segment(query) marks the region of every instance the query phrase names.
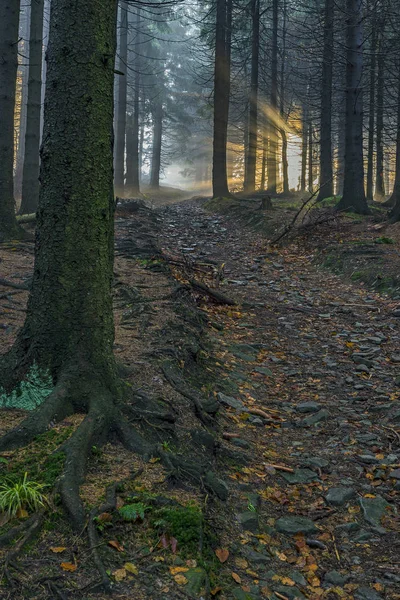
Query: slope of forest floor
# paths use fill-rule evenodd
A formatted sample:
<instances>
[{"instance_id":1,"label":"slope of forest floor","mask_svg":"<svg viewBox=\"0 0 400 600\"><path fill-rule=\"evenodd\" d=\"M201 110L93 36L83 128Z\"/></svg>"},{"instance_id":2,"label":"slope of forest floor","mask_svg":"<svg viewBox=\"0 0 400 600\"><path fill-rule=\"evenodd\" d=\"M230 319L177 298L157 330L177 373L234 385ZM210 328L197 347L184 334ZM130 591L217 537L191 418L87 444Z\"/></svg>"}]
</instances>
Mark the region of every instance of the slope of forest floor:
<instances>
[{"instance_id":1,"label":"slope of forest floor","mask_svg":"<svg viewBox=\"0 0 400 600\"><path fill-rule=\"evenodd\" d=\"M185 598L239 600L310 598L373 600L400 598L399 498L400 494L400 314L395 283L378 293L376 282L354 276L355 263L359 272L374 265L373 272L395 277L398 273L399 234L396 225L381 231L381 215L359 220L346 215L291 234L284 246L272 248L267 244L298 209L298 201L288 200L269 212L259 210L259 200L225 201L217 204L194 199L148 211L128 204L120 207L117 221L115 306L117 358L125 365L124 378L136 393L174 411L175 427L169 429L149 415L152 430L166 450L192 454L200 463L207 460L229 498L217 499L199 486L171 483L157 460L145 462L113 444L94 449L82 495L90 509L103 503L105 485L122 480L118 495L119 510L97 516L100 554L115 589L115 598L170 600ZM85 533L72 535L57 504L49 511L41 537L20 555L14 591L3 576L0 598L105 598L96 588L95 548L89 549ZM27 471L39 478L46 469L44 451L53 449L74 430L81 417L76 415L52 429L28 448L2 457L2 475ZM8 349L23 319L27 291L0 285L1 351ZM33 246L27 243L0 247L1 277L20 284L30 280ZM206 426L192 416L193 395L216 417ZM1 413L1 430L6 430L22 418L22 411L8 410ZM332 255L342 257L340 269L326 261Z\"/></svg>"}]
</instances>

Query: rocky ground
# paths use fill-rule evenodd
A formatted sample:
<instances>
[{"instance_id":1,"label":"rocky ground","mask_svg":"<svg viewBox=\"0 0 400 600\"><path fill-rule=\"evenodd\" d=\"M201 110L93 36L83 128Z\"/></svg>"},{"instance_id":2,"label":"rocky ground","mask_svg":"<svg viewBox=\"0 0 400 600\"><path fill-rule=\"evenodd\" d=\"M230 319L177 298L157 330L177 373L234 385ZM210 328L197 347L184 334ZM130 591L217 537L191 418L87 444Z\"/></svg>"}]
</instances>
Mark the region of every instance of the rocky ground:
<instances>
[{"instance_id":1,"label":"rocky ground","mask_svg":"<svg viewBox=\"0 0 400 600\"><path fill-rule=\"evenodd\" d=\"M149 236L147 227L139 227L129 210L118 219L116 275L124 285L116 289L117 356L132 368L127 381L173 405L185 390L197 390L214 421L199 427L186 404L179 412L175 438L162 434L166 450L178 442L201 460L202 452L211 449L213 468L222 484L221 499L210 498L207 490L180 484L172 489L162 468L155 462L144 464L111 445L94 457L83 492L88 505L95 506L105 480L126 478L135 471L135 484L120 494L120 506L141 505L144 514L127 522L110 514L98 525L103 557L117 598L168 600L191 597L239 600L310 598L373 600L400 598L400 526L398 513L400 492L400 306L392 297L377 294L314 265L314 253L306 246L293 245L271 250L264 235L225 214L211 213L200 199L158 208L152 215L155 237ZM87 585L94 577L90 553L61 525L49 527L36 549L20 560L25 570L42 568L40 560L48 560L44 591L24 591L17 596L5 584L0 598L104 598ZM9 297L3 313L4 349L10 345L24 308ZM165 376L165 357L174 345L187 353L173 357L181 363L181 382L174 388ZM187 292L202 324L189 323L172 293L176 285ZM11 261L9 248L4 250L7 279L19 268L15 281L20 281L26 263L22 249ZM8 411L3 430L19 420L20 413ZM140 304L131 292L137 290L150 301ZM210 288L232 302L213 300ZM135 241L142 231L145 251ZM179 330L180 341L170 333ZM185 355L191 351L193 366Z\"/></svg>"}]
</instances>

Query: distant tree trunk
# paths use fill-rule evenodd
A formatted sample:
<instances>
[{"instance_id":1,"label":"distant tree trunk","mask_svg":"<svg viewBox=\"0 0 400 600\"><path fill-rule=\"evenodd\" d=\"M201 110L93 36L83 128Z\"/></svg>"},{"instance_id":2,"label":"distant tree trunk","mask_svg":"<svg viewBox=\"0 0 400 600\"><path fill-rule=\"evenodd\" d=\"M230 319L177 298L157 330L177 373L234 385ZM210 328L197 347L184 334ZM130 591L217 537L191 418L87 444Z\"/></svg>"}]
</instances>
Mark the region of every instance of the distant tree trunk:
<instances>
[{"instance_id":1,"label":"distant tree trunk","mask_svg":"<svg viewBox=\"0 0 400 600\"><path fill-rule=\"evenodd\" d=\"M137 195L140 191L140 175L139 152L139 121L140 99L140 54L141 50L140 45L140 8L136 8L136 17L135 62L134 92L133 105L133 113L127 119L127 123L126 144L127 148L126 165L126 186L128 195Z\"/></svg>"},{"instance_id":2,"label":"distant tree trunk","mask_svg":"<svg viewBox=\"0 0 400 600\"><path fill-rule=\"evenodd\" d=\"M231 13L232 0L217 0L216 7L216 30L215 53L214 84L214 125L213 148L213 160L212 183L214 197L225 197L229 196L229 192L227 178L227 136L229 113L230 89L230 52L227 47L226 41L227 33L227 28L232 26L228 23L228 18Z\"/></svg>"},{"instance_id":3,"label":"distant tree trunk","mask_svg":"<svg viewBox=\"0 0 400 600\"><path fill-rule=\"evenodd\" d=\"M343 193L344 178L345 164L345 151L346 129L345 120L342 115L340 111L339 112L337 126L338 131L337 140L337 162L338 164L336 176L336 195L340 197ZM343 106L345 105L346 99L345 93L343 96Z\"/></svg>"},{"instance_id":4,"label":"distant tree trunk","mask_svg":"<svg viewBox=\"0 0 400 600\"><path fill-rule=\"evenodd\" d=\"M284 0L283 5L283 14L282 37L282 54L281 61L280 84L280 111L281 119L285 121L285 75L286 53L286 38L287 32L286 28L287 16L287 0ZM280 130L280 132L282 143L282 176L283 194L286 195L289 193L288 162L288 143L286 130L283 126Z\"/></svg>"},{"instance_id":5,"label":"distant tree trunk","mask_svg":"<svg viewBox=\"0 0 400 600\"><path fill-rule=\"evenodd\" d=\"M318 201L333 196L333 176L332 153L332 85L334 41L334 18L335 0L325 0L324 33L324 39L321 86L320 139L320 169Z\"/></svg>"},{"instance_id":6,"label":"distant tree trunk","mask_svg":"<svg viewBox=\"0 0 400 600\"><path fill-rule=\"evenodd\" d=\"M309 131L308 124L308 110L306 105L303 105L302 124L302 140L301 163L300 190L302 192L306 192L306 182L307 162L308 140L308 135Z\"/></svg>"},{"instance_id":7,"label":"distant tree trunk","mask_svg":"<svg viewBox=\"0 0 400 600\"><path fill-rule=\"evenodd\" d=\"M389 200L385 202L385 206L386 205L393 208L389 214L390 218L394 221L400 221L400 73L398 76L398 84L397 107L397 125L396 148L396 162L395 171L394 186L393 191Z\"/></svg>"},{"instance_id":8,"label":"distant tree trunk","mask_svg":"<svg viewBox=\"0 0 400 600\"><path fill-rule=\"evenodd\" d=\"M20 0L2 0L0 7L0 107L1 122L0 131L0 241L20 236L22 232L17 224L15 211L13 168L14 162L14 114L16 90L16 80L18 64L18 33L20 5Z\"/></svg>"},{"instance_id":9,"label":"distant tree trunk","mask_svg":"<svg viewBox=\"0 0 400 600\"><path fill-rule=\"evenodd\" d=\"M244 192L251 192L255 190L256 180L257 147L258 113L258 89L259 67L259 40L260 18L260 5L259 0L251 0L252 27L252 47L251 70L251 75L250 98L249 103L250 107L249 114L249 146L247 160L246 179L244 183Z\"/></svg>"},{"instance_id":10,"label":"distant tree trunk","mask_svg":"<svg viewBox=\"0 0 400 600\"><path fill-rule=\"evenodd\" d=\"M362 95L363 57L362 0L347 0L346 4L347 22L347 32L346 99L346 132L345 165L343 195L337 206L337 210L351 210L359 214L370 214L366 199L364 185L363 140L363 100Z\"/></svg>"},{"instance_id":11,"label":"distant tree trunk","mask_svg":"<svg viewBox=\"0 0 400 600\"><path fill-rule=\"evenodd\" d=\"M260 190L265 190L266 184L266 174L267 160L268 146L267 125L265 117L263 120L262 135L263 146L262 149L262 158L261 173Z\"/></svg>"},{"instance_id":12,"label":"distant tree trunk","mask_svg":"<svg viewBox=\"0 0 400 600\"><path fill-rule=\"evenodd\" d=\"M29 54L29 72L26 129L22 189L22 196L20 214L30 214L36 212L39 199L39 173L40 159L39 155L41 132L42 79L43 22L44 10L44 0L33 0L31 4Z\"/></svg>"},{"instance_id":13,"label":"distant tree trunk","mask_svg":"<svg viewBox=\"0 0 400 600\"><path fill-rule=\"evenodd\" d=\"M155 106L153 114L153 135L152 158L151 164L150 187L154 190L159 190L160 184L161 159L162 141L163 110L161 97L158 97L155 102Z\"/></svg>"},{"instance_id":14,"label":"distant tree trunk","mask_svg":"<svg viewBox=\"0 0 400 600\"><path fill-rule=\"evenodd\" d=\"M21 84L20 92L21 96L20 118L19 123L17 150L15 160L14 191L15 199L20 201L22 193L22 182L25 147L26 121L28 86L28 70L29 54L30 6L26 5L23 10L21 6L20 21L19 29L21 38L19 46L19 52L23 59L18 66L17 81L20 76Z\"/></svg>"},{"instance_id":15,"label":"distant tree trunk","mask_svg":"<svg viewBox=\"0 0 400 600\"><path fill-rule=\"evenodd\" d=\"M117 98L116 131L115 162L115 191L116 195L123 197L124 193L125 167L125 148L126 126L127 102L127 78L128 74L127 63L127 55L128 47L127 43L128 29L128 11L126 2L122 0L121 5L120 27L119 34L120 43L119 46L119 61L118 70L124 75L118 74L118 91Z\"/></svg>"},{"instance_id":16,"label":"distant tree trunk","mask_svg":"<svg viewBox=\"0 0 400 600\"><path fill-rule=\"evenodd\" d=\"M308 145L308 191L313 194L314 180L313 157L313 128L311 118L309 122Z\"/></svg>"},{"instance_id":17,"label":"distant tree trunk","mask_svg":"<svg viewBox=\"0 0 400 600\"><path fill-rule=\"evenodd\" d=\"M368 149L367 172L366 197L369 202L372 202L374 197L373 190L374 153L375 118L375 95L376 87L375 82L376 60L377 27L376 18L376 11L373 11L372 32L370 50L371 57L369 89L369 109L368 132Z\"/></svg>"},{"instance_id":18,"label":"distant tree trunk","mask_svg":"<svg viewBox=\"0 0 400 600\"><path fill-rule=\"evenodd\" d=\"M271 89L270 102L272 117L270 121L269 157L268 164L268 191L271 196L277 194L277 181L278 175L277 160L278 140L276 119L277 115L278 97L277 98L278 88L278 12L279 0L273 0L272 5L272 47L271 70Z\"/></svg>"},{"instance_id":19,"label":"distant tree trunk","mask_svg":"<svg viewBox=\"0 0 400 600\"><path fill-rule=\"evenodd\" d=\"M383 27L381 24L380 35L380 39L378 48L377 81L377 91L376 138L376 168L375 191L375 199L379 202L383 201L385 197L384 172L383 128L384 104L384 76L385 62L383 36Z\"/></svg>"}]
</instances>

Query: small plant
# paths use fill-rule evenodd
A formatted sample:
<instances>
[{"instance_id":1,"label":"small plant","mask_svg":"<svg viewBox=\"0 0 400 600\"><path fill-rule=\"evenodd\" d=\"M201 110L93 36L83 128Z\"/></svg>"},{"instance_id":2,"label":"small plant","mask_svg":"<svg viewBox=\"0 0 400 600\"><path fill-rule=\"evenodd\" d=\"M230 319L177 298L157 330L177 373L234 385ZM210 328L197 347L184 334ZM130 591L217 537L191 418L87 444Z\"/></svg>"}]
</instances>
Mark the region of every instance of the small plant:
<instances>
[{"instance_id":1,"label":"small plant","mask_svg":"<svg viewBox=\"0 0 400 600\"><path fill-rule=\"evenodd\" d=\"M394 244L395 242L393 239L385 236L384 236L377 238L373 241L377 244Z\"/></svg>"},{"instance_id":2,"label":"small plant","mask_svg":"<svg viewBox=\"0 0 400 600\"><path fill-rule=\"evenodd\" d=\"M170 445L168 441L164 441L162 444L162 446L163 450L167 452L171 452L172 451Z\"/></svg>"},{"instance_id":3,"label":"small plant","mask_svg":"<svg viewBox=\"0 0 400 600\"><path fill-rule=\"evenodd\" d=\"M254 505L249 501L248 504L248 511L252 512L256 512L256 509Z\"/></svg>"},{"instance_id":4,"label":"small plant","mask_svg":"<svg viewBox=\"0 0 400 600\"><path fill-rule=\"evenodd\" d=\"M141 502L137 502L139 503L128 504L118 509L120 516L126 521L136 521L139 519L143 521L145 516L145 512L149 510L150 508Z\"/></svg>"},{"instance_id":5,"label":"small plant","mask_svg":"<svg viewBox=\"0 0 400 600\"><path fill-rule=\"evenodd\" d=\"M46 497L42 492L44 485L33 481L28 481L26 472L22 481L23 482L5 481L0 486L0 510L7 513L11 516L16 516L19 511L28 509L35 510L44 506L47 501Z\"/></svg>"}]
</instances>

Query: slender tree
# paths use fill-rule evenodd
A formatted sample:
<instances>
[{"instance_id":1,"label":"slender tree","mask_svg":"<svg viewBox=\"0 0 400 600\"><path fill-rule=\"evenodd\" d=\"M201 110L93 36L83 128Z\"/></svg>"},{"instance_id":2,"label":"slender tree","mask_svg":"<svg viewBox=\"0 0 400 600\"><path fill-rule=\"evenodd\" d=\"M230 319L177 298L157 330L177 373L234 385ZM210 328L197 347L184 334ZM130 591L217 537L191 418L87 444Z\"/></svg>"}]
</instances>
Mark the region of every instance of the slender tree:
<instances>
[{"instance_id":1,"label":"slender tree","mask_svg":"<svg viewBox=\"0 0 400 600\"><path fill-rule=\"evenodd\" d=\"M383 38L384 35L383 24L381 24L379 35L377 71L377 84L376 129L376 167L375 190L375 199L378 201L383 201L385 197L384 170L383 128L384 110L384 78L385 62Z\"/></svg>"},{"instance_id":2,"label":"slender tree","mask_svg":"<svg viewBox=\"0 0 400 600\"><path fill-rule=\"evenodd\" d=\"M39 199L39 152L41 132L42 81L42 65L43 31L44 0L32 0L31 4L30 21L29 56L29 73L27 107L24 163L23 167L22 198L20 210L20 214L28 214L36 212Z\"/></svg>"},{"instance_id":3,"label":"slender tree","mask_svg":"<svg viewBox=\"0 0 400 600\"><path fill-rule=\"evenodd\" d=\"M375 18L373 18L370 48L371 61L370 66L369 95L369 108L368 131L368 146L367 169L366 196L368 201L373 202L373 183L374 161L374 147L375 125L375 106L376 86L375 82L376 70L376 56L377 34L377 23ZM376 11L373 11L373 17L376 17Z\"/></svg>"},{"instance_id":4,"label":"slender tree","mask_svg":"<svg viewBox=\"0 0 400 600\"><path fill-rule=\"evenodd\" d=\"M135 70L134 79L133 106L133 111L127 116L127 125L126 144L127 148L126 165L126 186L128 195L134 195L140 192L140 174L139 151L139 122L140 100L140 70L141 66L140 59L140 29L141 25L140 6L136 10L136 16L135 27L136 31L135 44L135 55L134 66Z\"/></svg>"},{"instance_id":5,"label":"slender tree","mask_svg":"<svg viewBox=\"0 0 400 600\"><path fill-rule=\"evenodd\" d=\"M275 195L277 191L278 167L277 162L278 140L277 120L278 106L278 16L279 0L273 0L272 5L272 47L271 70L271 85L270 104L272 116L269 125L269 153L268 164L268 189L269 193Z\"/></svg>"},{"instance_id":6,"label":"slender tree","mask_svg":"<svg viewBox=\"0 0 400 600\"><path fill-rule=\"evenodd\" d=\"M393 207L389 215L393 222L400 221L400 74L398 78L397 112L397 123L396 146L396 161L395 172L394 187L390 199L384 204Z\"/></svg>"},{"instance_id":7,"label":"slender tree","mask_svg":"<svg viewBox=\"0 0 400 600\"><path fill-rule=\"evenodd\" d=\"M119 62L118 87L116 117L116 134L115 157L115 191L117 195L124 196L125 166L125 148L127 104L127 87L128 67L127 63L128 57L128 10L126 1L121 0L119 31Z\"/></svg>"},{"instance_id":8,"label":"slender tree","mask_svg":"<svg viewBox=\"0 0 400 600\"><path fill-rule=\"evenodd\" d=\"M346 78L346 129L345 152L345 163L343 195L337 206L337 210L351 210L360 214L370 214L366 199L364 185L363 140L363 96L362 92L363 70L363 32L362 23L363 19L362 0L346 0L347 25L346 29L347 47Z\"/></svg>"},{"instance_id":9,"label":"slender tree","mask_svg":"<svg viewBox=\"0 0 400 600\"><path fill-rule=\"evenodd\" d=\"M260 4L259 0L251 0L252 36L251 78L249 106L249 145L247 159L246 178L244 184L244 191L251 192L255 190L256 182L256 173L258 125L258 90L259 68L259 44L260 28Z\"/></svg>"},{"instance_id":10,"label":"slender tree","mask_svg":"<svg viewBox=\"0 0 400 600\"><path fill-rule=\"evenodd\" d=\"M287 19L287 0L283 0L283 13L282 36L281 64L280 75L280 115L282 120L286 122L285 113L285 76L286 54ZM281 127L280 132L282 144L282 174L283 194L286 195L289 193L288 158L288 141L285 127Z\"/></svg>"},{"instance_id":11,"label":"slender tree","mask_svg":"<svg viewBox=\"0 0 400 600\"><path fill-rule=\"evenodd\" d=\"M213 193L213 197L225 197L229 196L227 176L227 137L229 110L230 90L230 66L229 53L227 49L226 38L226 31L229 24L228 17L232 0L217 0L216 5L216 20L215 53L214 78L214 125L213 148L213 169L212 173Z\"/></svg>"},{"instance_id":12,"label":"slender tree","mask_svg":"<svg viewBox=\"0 0 400 600\"><path fill-rule=\"evenodd\" d=\"M13 171L14 159L14 115L16 88L16 80L18 64L18 35L20 4L20 0L3 0L0 4L0 115L1 122L0 127L0 241L19 237L24 234L17 225L15 210Z\"/></svg>"},{"instance_id":13,"label":"slender tree","mask_svg":"<svg viewBox=\"0 0 400 600\"><path fill-rule=\"evenodd\" d=\"M333 68L334 18L335 0L325 0L324 27L323 57L322 66L321 89L320 135L320 166L319 183L320 187L318 197L318 202L333 195L333 176L332 153L332 100Z\"/></svg>"},{"instance_id":14,"label":"slender tree","mask_svg":"<svg viewBox=\"0 0 400 600\"><path fill-rule=\"evenodd\" d=\"M162 143L163 119L163 104L161 94L155 99L153 111L153 141L151 165L150 186L152 190L159 190L160 186L161 157Z\"/></svg>"}]
</instances>

